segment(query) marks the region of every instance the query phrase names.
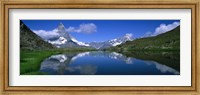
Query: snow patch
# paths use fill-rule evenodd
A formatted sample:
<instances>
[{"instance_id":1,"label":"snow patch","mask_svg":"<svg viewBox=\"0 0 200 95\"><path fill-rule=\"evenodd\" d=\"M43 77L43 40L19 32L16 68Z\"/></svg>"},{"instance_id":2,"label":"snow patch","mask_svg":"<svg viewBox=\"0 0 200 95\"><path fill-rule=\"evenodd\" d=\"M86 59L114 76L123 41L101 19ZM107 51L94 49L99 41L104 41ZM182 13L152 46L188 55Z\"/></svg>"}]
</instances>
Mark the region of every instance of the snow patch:
<instances>
[{"instance_id":1,"label":"snow patch","mask_svg":"<svg viewBox=\"0 0 200 95\"><path fill-rule=\"evenodd\" d=\"M122 42L117 42L113 44L112 45L112 46L116 46L122 44Z\"/></svg>"},{"instance_id":2,"label":"snow patch","mask_svg":"<svg viewBox=\"0 0 200 95\"><path fill-rule=\"evenodd\" d=\"M63 37L58 37L60 38L54 41L47 41L50 43L54 45L54 44L58 45L65 44L67 41L68 40Z\"/></svg>"},{"instance_id":3,"label":"snow patch","mask_svg":"<svg viewBox=\"0 0 200 95\"><path fill-rule=\"evenodd\" d=\"M90 46L90 45L79 41L74 38L71 39L71 40L79 45L84 46Z\"/></svg>"}]
</instances>

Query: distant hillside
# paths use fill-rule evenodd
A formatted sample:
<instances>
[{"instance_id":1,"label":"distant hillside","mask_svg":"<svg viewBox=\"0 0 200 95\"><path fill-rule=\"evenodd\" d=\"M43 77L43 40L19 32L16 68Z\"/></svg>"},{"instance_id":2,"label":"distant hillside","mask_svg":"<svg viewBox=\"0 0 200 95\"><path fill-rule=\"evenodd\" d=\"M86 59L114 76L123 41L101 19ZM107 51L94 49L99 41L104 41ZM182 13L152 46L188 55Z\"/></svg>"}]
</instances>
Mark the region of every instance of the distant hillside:
<instances>
[{"instance_id":1,"label":"distant hillside","mask_svg":"<svg viewBox=\"0 0 200 95\"><path fill-rule=\"evenodd\" d=\"M148 37L144 38L136 39L132 41L127 41L126 43L119 45L115 47L110 48L107 50L113 50L122 52L123 51L143 50L180 50L180 26L179 26L174 29L165 33L152 37Z\"/></svg>"},{"instance_id":2,"label":"distant hillside","mask_svg":"<svg viewBox=\"0 0 200 95\"><path fill-rule=\"evenodd\" d=\"M21 21L20 22L20 49L36 50L39 49L51 49L55 47L49 43L44 41L44 40L34 33Z\"/></svg>"}]
</instances>

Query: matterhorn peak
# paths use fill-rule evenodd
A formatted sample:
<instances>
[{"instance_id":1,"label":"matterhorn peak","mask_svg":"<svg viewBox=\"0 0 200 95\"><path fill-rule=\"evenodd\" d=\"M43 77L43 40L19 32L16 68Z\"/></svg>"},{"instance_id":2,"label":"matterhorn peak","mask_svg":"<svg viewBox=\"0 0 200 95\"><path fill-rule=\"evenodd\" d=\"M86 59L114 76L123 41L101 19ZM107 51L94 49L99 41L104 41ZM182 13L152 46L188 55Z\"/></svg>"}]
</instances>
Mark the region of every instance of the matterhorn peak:
<instances>
[{"instance_id":1,"label":"matterhorn peak","mask_svg":"<svg viewBox=\"0 0 200 95\"><path fill-rule=\"evenodd\" d=\"M61 22L60 21L59 26L63 26L64 27L63 23Z\"/></svg>"},{"instance_id":2,"label":"matterhorn peak","mask_svg":"<svg viewBox=\"0 0 200 95\"><path fill-rule=\"evenodd\" d=\"M68 41L71 40L71 36L69 34L66 30L64 25L62 25L64 24L60 22L57 29L59 34L61 35L59 36L65 37Z\"/></svg>"},{"instance_id":3,"label":"matterhorn peak","mask_svg":"<svg viewBox=\"0 0 200 95\"><path fill-rule=\"evenodd\" d=\"M58 26L58 30L63 31L65 30L65 26L60 22Z\"/></svg>"},{"instance_id":4,"label":"matterhorn peak","mask_svg":"<svg viewBox=\"0 0 200 95\"><path fill-rule=\"evenodd\" d=\"M58 25L58 27L56 28L58 35L59 33L59 38L58 38L54 40L49 40L48 42L54 45L59 48L74 47L83 47L81 46L87 47L90 45L88 44L83 43L85 42L81 42L72 37L66 29L63 23L61 21Z\"/></svg>"}]
</instances>

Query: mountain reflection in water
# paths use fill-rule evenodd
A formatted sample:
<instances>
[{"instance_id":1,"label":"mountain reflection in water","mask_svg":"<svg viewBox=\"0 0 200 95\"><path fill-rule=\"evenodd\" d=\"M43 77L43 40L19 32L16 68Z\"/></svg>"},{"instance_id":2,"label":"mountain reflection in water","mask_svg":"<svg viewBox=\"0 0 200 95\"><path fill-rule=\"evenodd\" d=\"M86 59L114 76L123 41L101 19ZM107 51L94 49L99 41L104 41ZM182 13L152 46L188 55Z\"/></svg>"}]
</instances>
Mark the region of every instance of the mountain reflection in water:
<instances>
[{"instance_id":1,"label":"mountain reflection in water","mask_svg":"<svg viewBox=\"0 0 200 95\"><path fill-rule=\"evenodd\" d=\"M47 58L41 63L40 72L44 72L51 75L180 75L179 70L176 70L176 69L161 63L159 63L153 60L145 60L139 59L132 57L128 57L122 54L115 52L97 51L93 51L91 52L74 53L53 55L48 58ZM180 64L178 63L169 63L172 64ZM172 60L172 62L174 62L172 58L168 60Z\"/></svg>"}]
</instances>

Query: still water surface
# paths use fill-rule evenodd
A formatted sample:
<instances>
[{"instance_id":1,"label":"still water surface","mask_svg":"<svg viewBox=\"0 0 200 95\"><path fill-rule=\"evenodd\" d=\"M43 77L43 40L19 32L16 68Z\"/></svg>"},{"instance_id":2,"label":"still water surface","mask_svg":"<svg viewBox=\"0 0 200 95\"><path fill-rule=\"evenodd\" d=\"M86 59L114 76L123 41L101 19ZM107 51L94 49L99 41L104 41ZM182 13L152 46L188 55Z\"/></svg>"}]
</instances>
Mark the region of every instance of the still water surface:
<instances>
[{"instance_id":1,"label":"still water surface","mask_svg":"<svg viewBox=\"0 0 200 95\"><path fill-rule=\"evenodd\" d=\"M91 51L93 52L88 52L63 54L52 55L48 58L44 59L44 60L41 64L40 68L40 72L43 72L52 75L179 75L180 73L180 63L177 63L174 58L165 58L165 60L161 58L160 60L164 60L166 62L160 63L152 59L141 59L133 57L128 57L120 53L115 52L95 51ZM163 56L158 56L159 58L162 57ZM157 59L159 59L158 58L154 57ZM176 65L179 64L178 66Z\"/></svg>"}]
</instances>

